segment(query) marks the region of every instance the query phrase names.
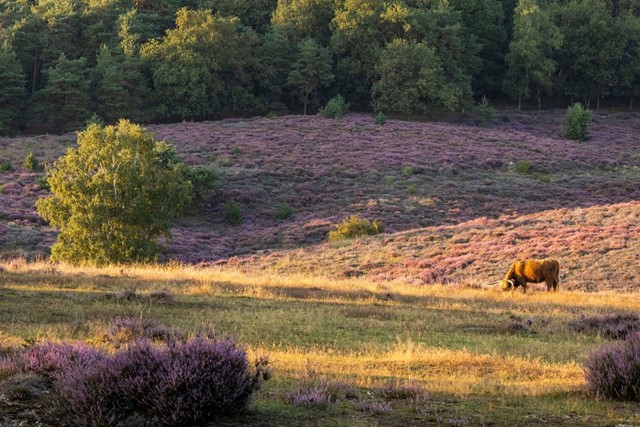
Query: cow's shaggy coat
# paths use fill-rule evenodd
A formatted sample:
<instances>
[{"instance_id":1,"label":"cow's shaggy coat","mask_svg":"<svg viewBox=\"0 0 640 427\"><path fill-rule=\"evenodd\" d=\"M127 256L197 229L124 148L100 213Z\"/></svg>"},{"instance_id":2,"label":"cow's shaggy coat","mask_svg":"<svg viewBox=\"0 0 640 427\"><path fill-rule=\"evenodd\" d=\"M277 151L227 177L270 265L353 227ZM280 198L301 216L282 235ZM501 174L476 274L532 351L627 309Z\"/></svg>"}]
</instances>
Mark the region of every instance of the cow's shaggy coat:
<instances>
[{"instance_id":1,"label":"cow's shaggy coat","mask_svg":"<svg viewBox=\"0 0 640 427\"><path fill-rule=\"evenodd\" d=\"M505 290L512 289L522 286L525 293L526 293L528 282L535 283L545 282L547 286L547 291L557 291L559 283L559 262L551 258L539 259L516 260L510 267L504 279L500 282L500 286Z\"/></svg>"}]
</instances>

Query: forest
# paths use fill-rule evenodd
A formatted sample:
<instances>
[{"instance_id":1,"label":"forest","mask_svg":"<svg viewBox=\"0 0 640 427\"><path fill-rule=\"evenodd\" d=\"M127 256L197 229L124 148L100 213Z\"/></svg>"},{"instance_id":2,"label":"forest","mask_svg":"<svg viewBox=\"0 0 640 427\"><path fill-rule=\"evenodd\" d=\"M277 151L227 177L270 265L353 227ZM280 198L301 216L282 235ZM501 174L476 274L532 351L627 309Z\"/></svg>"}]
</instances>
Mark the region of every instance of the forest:
<instances>
[{"instance_id":1,"label":"forest","mask_svg":"<svg viewBox=\"0 0 640 427\"><path fill-rule=\"evenodd\" d=\"M508 100L519 107L536 108L579 101L592 108L599 108L601 99L616 99L618 104L631 108L640 82L640 1L636 0L97 0L0 0L0 134L51 132L57 133L80 129L91 116L109 124L123 117L139 123L166 122L304 111L322 106L333 96L342 95L354 110L407 114L469 109L481 101Z\"/></svg>"}]
</instances>

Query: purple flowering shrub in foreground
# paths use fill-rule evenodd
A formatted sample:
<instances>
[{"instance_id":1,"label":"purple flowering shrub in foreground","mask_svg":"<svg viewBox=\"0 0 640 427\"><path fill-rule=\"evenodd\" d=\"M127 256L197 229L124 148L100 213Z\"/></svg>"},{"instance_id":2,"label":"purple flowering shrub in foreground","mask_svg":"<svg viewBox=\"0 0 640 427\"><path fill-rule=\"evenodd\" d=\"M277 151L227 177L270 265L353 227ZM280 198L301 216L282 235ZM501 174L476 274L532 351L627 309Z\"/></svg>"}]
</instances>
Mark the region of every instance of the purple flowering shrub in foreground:
<instances>
[{"instance_id":1,"label":"purple flowering shrub in foreground","mask_svg":"<svg viewBox=\"0 0 640 427\"><path fill-rule=\"evenodd\" d=\"M60 402L73 424L83 426L120 425L137 418L158 425L181 425L216 419L221 416L235 413L245 408L253 392L257 390L262 380L267 380L270 374L266 367L267 359L261 358L250 368L245 350L230 340L197 337L189 340L155 344L148 340L138 340L112 355L107 355L85 345L47 343L36 345L27 350L23 357L25 369L44 376L51 380Z\"/></svg>"},{"instance_id":2,"label":"purple flowering shrub in foreground","mask_svg":"<svg viewBox=\"0 0 640 427\"><path fill-rule=\"evenodd\" d=\"M583 367L588 388L599 397L623 400L640 401L640 332L629 336L627 340L611 343L590 354Z\"/></svg>"}]
</instances>

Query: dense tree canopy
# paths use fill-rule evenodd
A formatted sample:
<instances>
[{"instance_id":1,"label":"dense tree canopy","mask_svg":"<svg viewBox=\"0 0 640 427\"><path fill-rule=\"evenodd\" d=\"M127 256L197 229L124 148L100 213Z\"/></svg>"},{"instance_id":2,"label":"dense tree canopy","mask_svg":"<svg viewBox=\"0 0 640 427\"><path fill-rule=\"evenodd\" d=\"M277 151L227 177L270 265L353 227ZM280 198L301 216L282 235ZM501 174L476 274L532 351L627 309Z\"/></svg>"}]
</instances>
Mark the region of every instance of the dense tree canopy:
<instances>
[{"instance_id":1,"label":"dense tree canopy","mask_svg":"<svg viewBox=\"0 0 640 427\"><path fill-rule=\"evenodd\" d=\"M0 39L3 49L0 72L5 73L6 98L20 100L0 118L2 130L30 127L30 131L63 131L78 128L86 116L95 113L108 123L114 123L121 117L142 121L196 119L232 114L260 114L272 111L297 110L339 94L357 109L383 108L389 112L468 107L485 96L491 99L508 97L542 107L550 97L567 104L577 99L598 109L600 99L628 97L630 107L640 88L640 2L636 0L165 0L0 0ZM328 76L323 82L304 81L302 56L312 44L322 53L322 75ZM414 77L394 94L391 72L415 76L416 69L437 70L438 80L426 96L424 78ZM66 90L59 84L63 76L75 75L80 83ZM427 55L423 58L405 58L413 48ZM391 51L402 54L392 62Z\"/></svg>"},{"instance_id":2,"label":"dense tree canopy","mask_svg":"<svg viewBox=\"0 0 640 427\"><path fill-rule=\"evenodd\" d=\"M47 179L53 195L37 201L38 213L52 225L60 229L57 242L52 246L52 259L79 264L103 264L151 260L158 253L157 238L168 233L172 223L190 202L192 188L170 145L155 141L151 135L138 125L122 120L115 126L90 125L78 135L78 147L69 149L49 171Z\"/></svg>"}]
</instances>

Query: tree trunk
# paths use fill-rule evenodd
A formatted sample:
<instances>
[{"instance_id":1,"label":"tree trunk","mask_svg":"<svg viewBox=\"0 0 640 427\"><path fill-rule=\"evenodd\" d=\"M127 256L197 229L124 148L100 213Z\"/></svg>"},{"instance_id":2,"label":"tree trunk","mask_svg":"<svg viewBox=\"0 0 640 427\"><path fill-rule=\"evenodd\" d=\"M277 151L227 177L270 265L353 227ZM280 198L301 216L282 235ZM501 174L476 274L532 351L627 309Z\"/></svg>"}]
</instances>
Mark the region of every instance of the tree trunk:
<instances>
[{"instance_id":1,"label":"tree trunk","mask_svg":"<svg viewBox=\"0 0 640 427\"><path fill-rule=\"evenodd\" d=\"M519 95L518 98L518 110L521 110L522 104L522 95Z\"/></svg>"},{"instance_id":2,"label":"tree trunk","mask_svg":"<svg viewBox=\"0 0 640 427\"><path fill-rule=\"evenodd\" d=\"M600 108L600 104L601 92L599 89L597 93L596 110L599 110Z\"/></svg>"},{"instance_id":3,"label":"tree trunk","mask_svg":"<svg viewBox=\"0 0 640 427\"><path fill-rule=\"evenodd\" d=\"M633 93L630 97L629 105L629 109L632 110L633 110L633 104L634 98Z\"/></svg>"},{"instance_id":4,"label":"tree trunk","mask_svg":"<svg viewBox=\"0 0 640 427\"><path fill-rule=\"evenodd\" d=\"M307 102L305 101L303 105L304 105L303 108L303 115L307 116L306 115L307 111Z\"/></svg>"},{"instance_id":5,"label":"tree trunk","mask_svg":"<svg viewBox=\"0 0 640 427\"><path fill-rule=\"evenodd\" d=\"M538 106L538 110L541 110L541 95L539 87L537 90L537 98Z\"/></svg>"},{"instance_id":6,"label":"tree trunk","mask_svg":"<svg viewBox=\"0 0 640 427\"><path fill-rule=\"evenodd\" d=\"M33 72L32 81L31 96L33 96L35 92L37 80L38 61L39 59L39 51L36 50L35 54Z\"/></svg>"}]
</instances>

